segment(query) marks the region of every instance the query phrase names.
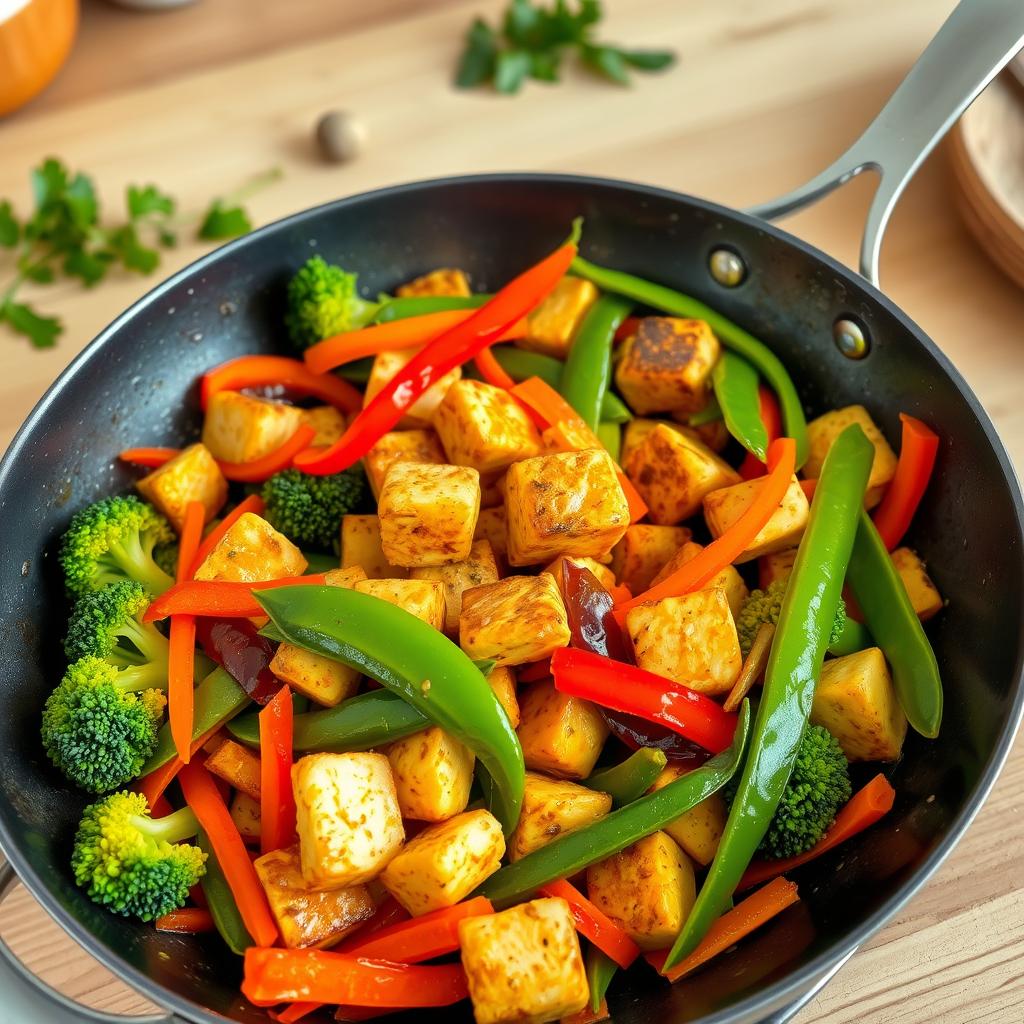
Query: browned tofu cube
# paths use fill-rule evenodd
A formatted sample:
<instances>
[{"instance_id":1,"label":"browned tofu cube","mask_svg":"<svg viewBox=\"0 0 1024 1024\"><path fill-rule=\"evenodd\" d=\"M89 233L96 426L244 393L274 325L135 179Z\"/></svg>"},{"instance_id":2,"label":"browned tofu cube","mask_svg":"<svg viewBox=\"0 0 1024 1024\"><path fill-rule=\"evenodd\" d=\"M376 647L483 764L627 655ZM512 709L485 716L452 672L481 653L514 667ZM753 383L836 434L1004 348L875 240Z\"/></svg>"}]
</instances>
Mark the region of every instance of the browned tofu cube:
<instances>
[{"instance_id":1,"label":"browned tofu cube","mask_svg":"<svg viewBox=\"0 0 1024 1024\"><path fill-rule=\"evenodd\" d=\"M590 282L570 275L562 278L552 291L528 317L528 335L515 343L518 347L564 359L568 353L573 338L578 327L598 296L598 289Z\"/></svg>"},{"instance_id":2,"label":"browned tofu cube","mask_svg":"<svg viewBox=\"0 0 1024 1024\"><path fill-rule=\"evenodd\" d=\"M758 584L761 589L766 589L774 580L788 578L792 571L798 548L794 547L789 549L764 555L759 559L758 572Z\"/></svg>"},{"instance_id":3,"label":"browned tofu cube","mask_svg":"<svg viewBox=\"0 0 1024 1024\"><path fill-rule=\"evenodd\" d=\"M438 296L467 297L472 294L467 276L460 268L438 268L399 287L395 294L400 297L421 297Z\"/></svg>"},{"instance_id":4,"label":"browned tofu cube","mask_svg":"<svg viewBox=\"0 0 1024 1024\"><path fill-rule=\"evenodd\" d=\"M174 529L180 533L184 522L186 507L193 501L199 501L204 507L204 523L208 523L220 511L227 499L228 485L216 461L203 444L194 444L184 449L167 462L136 482L136 487L145 499L152 503L170 522Z\"/></svg>"},{"instance_id":5,"label":"browned tofu cube","mask_svg":"<svg viewBox=\"0 0 1024 1024\"><path fill-rule=\"evenodd\" d=\"M693 412L702 408L708 400L711 372L720 354L719 343L706 321L665 317L645 317L639 322L635 335L626 339L615 373L616 385L632 409L640 415L677 410Z\"/></svg>"},{"instance_id":6,"label":"browned tofu cube","mask_svg":"<svg viewBox=\"0 0 1024 1024\"><path fill-rule=\"evenodd\" d=\"M567 560L577 567L590 571L597 579L599 583L607 589L613 588L616 584L615 575L609 567L592 558L564 555L558 557L540 572L552 574L561 592L563 579L563 565Z\"/></svg>"},{"instance_id":7,"label":"browned tofu cube","mask_svg":"<svg viewBox=\"0 0 1024 1024\"><path fill-rule=\"evenodd\" d=\"M611 568L619 582L626 585L635 596L649 589L654 578L676 553L684 543L691 539L692 533L688 528L637 523L628 527L623 537L613 550Z\"/></svg>"},{"instance_id":8,"label":"browned tofu cube","mask_svg":"<svg viewBox=\"0 0 1024 1024\"><path fill-rule=\"evenodd\" d=\"M341 569L361 568L367 578L404 578L408 571L403 567L392 565L385 556L382 547L379 517L375 515L356 515L351 514L342 516L341 531Z\"/></svg>"},{"instance_id":9,"label":"browned tofu cube","mask_svg":"<svg viewBox=\"0 0 1024 1024\"><path fill-rule=\"evenodd\" d=\"M288 643L281 643L270 663L270 671L297 692L326 707L332 707L354 695L359 689L361 673L342 663Z\"/></svg>"},{"instance_id":10,"label":"browned tofu cube","mask_svg":"<svg viewBox=\"0 0 1024 1024\"><path fill-rule=\"evenodd\" d=\"M613 800L609 794L587 788L572 782L550 778L527 770L521 815L508 843L509 859L513 862L546 845L559 836L567 834L598 821L610 812Z\"/></svg>"},{"instance_id":11,"label":"browned tofu cube","mask_svg":"<svg viewBox=\"0 0 1024 1024\"><path fill-rule=\"evenodd\" d=\"M474 534L474 540L485 539L489 542L497 559L504 560L507 555L507 516L504 504L494 508L481 508L477 521L477 525Z\"/></svg>"},{"instance_id":12,"label":"browned tofu cube","mask_svg":"<svg viewBox=\"0 0 1024 1024\"><path fill-rule=\"evenodd\" d=\"M442 630L445 622L445 598L443 585L436 581L404 579L369 579L355 583L354 589L358 592L370 595L395 605L420 619L436 629Z\"/></svg>"},{"instance_id":13,"label":"browned tofu cube","mask_svg":"<svg viewBox=\"0 0 1024 1024\"><path fill-rule=\"evenodd\" d=\"M456 465L469 466L483 474L505 469L514 462L541 454L541 437L523 407L504 390L486 383L472 380L460 380L451 386L436 412L433 421L449 460Z\"/></svg>"},{"instance_id":14,"label":"browned tofu cube","mask_svg":"<svg viewBox=\"0 0 1024 1024\"><path fill-rule=\"evenodd\" d=\"M703 866L709 865L715 856L727 820L728 810L721 793L714 793L664 827L664 831L675 841L692 860ZM649 791L655 792L686 774L686 769L676 764L670 764L663 770Z\"/></svg>"},{"instance_id":15,"label":"browned tofu cube","mask_svg":"<svg viewBox=\"0 0 1024 1024\"><path fill-rule=\"evenodd\" d=\"M497 563L489 540L473 541L469 556L466 560L441 566L416 567L409 571L409 578L415 580L427 580L439 582L444 590L446 612L444 630L450 636L458 636L464 590L498 581L499 577Z\"/></svg>"},{"instance_id":16,"label":"browned tofu cube","mask_svg":"<svg viewBox=\"0 0 1024 1024\"><path fill-rule=\"evenodd\" d=\"M408 409L399 424L400 427L429 427L438 406L453 383L461 378L461 368L457 367L432 384ZM383 388L417 353L417 349L407 349L402 351L381 352L375 357L364 394L364 409Z\"/></svg>"},{"instance_id":17,"label":"browned tofu cube","mask_svg":"<svg viewBox=\"0 0 1024 1024\"><path fill-rule=\"evenodd\" d=\"M473 660L494 659L499 666L522 664L547 657L557 649L569 645L570 635L563 600L554 579L548 574L535 577L515 576L464 591L460 621L460 645Z\"/></svg>"},{"instance_id":18,"label":"browned tofu cube","mask_svg":"<svg viewBox=\"0 0 1024 1024\"><path fill-rule=\"evenodd\" d=\"M515 672L510 666L495 666L487 677L490 686L506 714L513 729L517 728L520 722L520 713L517 696Z\"/></svg>"},{"instance_id":19,"label":"browned tofu cube","mask_svg":"<svg viewBox=\"0 0 1024 1024\"><path fill-rule=\"evenodd\" d=\"M434 726L396 741L388 746L387 753L403 818L434 822L443 821L465 810L473 779L474 755L467 747L438 727Z\"/></svg>"},{"instance_id":20,"label":"browned tofu cube","mask_svg":"<svg viewBox=\"0 0 1024 1024\"><path fill-rule=\"evenodd\" d=\"M334 945L372 916L376 908L365 886L359 885L327 891L313 891L308 888L301 872L298 847L271 851L258 858L253 865L262 885L285 946L289 948L324 948Z\"/></svg>"},{"instance_id":21,"label":"browned tofu cube","mask_svg":"<svg viewBox=\"0 0 1024 1024\"><path fill-rule=\"evenodd\" d=\"M560 693L551 682L541 682L528 687L520 703L520 723L517 730L527 768L564 778L585 780L591 773L609 733L608 724L596 706L587 701Z\"/></svg>"},{"instance_id":22,"label":"browned tofu cube","mask_svg":"<svg viewBox=\"0 0 1024 1024\"><path fill-rule=\"evenodd\" d=\"M930 619L943 608L943 600L935 585L927 573L924 563L910 548L902 547L891 552L892 560L902 580L915 612L922 621Z\"/></svg>"},{"instance_id":23,"label":"browned tofu cube","mask_svg":"<svg viewBox=\"0 0 1024 1024\"><path fill-rule=\"evenodd\" d=\"M206 770L226 781L234 788L258 800L261 795L261 764L260 757L250 749L230 739L220 739L214 749L208 755L204 764Z\"/></svg>"},{"instance_id":24,"label":"browned tofu cube","mask_svg":"<svg viewBox=\"0 0 1024 1024\"><path fill-rule=\"evenodd\" d=\"M273 451L290 438L304 421L304 412L298 407L230 391L221 391L210 397L206 410L201 441L216 459L228 462L249 462Z\"/></svg>"},{"instance_id":25,"label":"browned tofu cube","mask_svg":"<svg viewBox=\"0 0 1024 1024\"><path fill-rule=\"evenodd\" d=\"M719 587L643 604L630 609L626 617L627 628L634 646L637 666L703 693L714 695L728 693L738 677L743 662L735 625L725 592Z\"/></svg>"},{"instance_id":26,"label":"browned tofu cube","mask_svg":"<svg viewBox=\"0 0 1024 1024\"><path fill-rule=\"evenodd\" d=\"M256 582L298 576L304 573L308 564L298 547L276 530L264 519L252 513L244 513L229 529L203 562L195 574L195 580L217 580L241 582Z\"/></svg>"},{"instance_id":27,"label":"browned tofu cube","mask_svg":"<svg viewBox=\"0 0 1024 1024\"><path fill-rule=\"evenodd\" d=\"M704 589L720 588L725 591L730 610L735 618L750 593L741 575L733 565L728 565L709 581ZM680 568L703 550L703 545L688 540L653 578L652 586L657 585Z\"/></svg>"},{"instance_id":28,"label":"browned tofu cube","mask_svg":"<svg viewBox=\"0 0 1024 1024\"><path fill-rule=\"evenodd\" d=\"M408 568L449 564L469 558L479 512L480 494L479 475L476 470L461 466L397 463L390 468L381 491L378 506L382 547L385 557L391 562Z\"/></svg>"},{"instance_id":29,"label":"browned tofu cube","mask_svg":"<svg viewBox=\"0 0 1024 1024\"><path fill-rule=\"evenodd\" d=\"M447 461L437 434L432 429L412 429L390 432L384 435L365 456L364 463L368 480L375 498L379 496L387 473L391 466L398 463L433 464L440 465Z\"/></svg>"},{"instance_id":30,"label":"browned tofu cube","mask_svg":"<svg viewBox=\"0 0 1024 1024\"><path fill-rule=\"evenodd\" d=\"M740 477L736 471L703 444L659 423L633 452L626 467L627 474L649 507L651 520L657 525L673 525L691 516L699 510L705 495L717 489L739 483Z\"/></svg>"},{"instance_id":31,"label":"browned tofu cube","mask_svg":"<svg viewBox=\"0 0 1024 1024\"><path fill-rule=\"evenodd\" d=\"M260 801L243 792L237 791L233 794L230 808L230 812L232 820L244 841L248 843L254 842L258 843L261 837L261 812Z\"/></svg>"},{"instance_id":32,"label":"browned tofu cube","mask_svg":"<svg viewBox=\"0 0 1024 1024\"><path fill-rule=\"evenodd\" d=\"M803 470L805 477L814 479L820 476L822 466L828 451L835 440L845 428L855 423L860 426L876 450L865 495L865 507L874 507L881 499L888 484L896 473L897 459L890 445L865 408L861 404L843 408L831 411L808 423L809 456Z\"/></svg>"},{"instance_id":33,"label":"browned tofu cube","mask_svg":"<svg viewBox=\"0 0 1024 1024\"><path fill-rule=\"evenodd\" d=\"M636 417L627 423L624 428L620 464L624 467L628 467L632 455L646 437L660 424L676 432L699 442L716 453L720 453L728 445L731 436L721 419L695 428L684 424L692 413L678 413L685 422L681 423L671 420Z\"/></svg>"},{"instance_id":34,"label":"browned tofu cube","mask_svg":"<svg viewBox=\"0 0 1024 1024\"><path fill-rule=\"evenodd\" d=\"M680 431L685 435L693 437L715 452L720 453L726 448L732 439L724 420L720 419L694 427L688 426L688 420L694 414L686 412L673 412L671 415L681 421L679 425Z\"/></svg>"},{"instance_id":35,"label":"browned tofu cube","mask_svg":"<svg viewBox=\"0 0 1024 1024\"><path fill-rule=\"evenodd\" d=\"M541 456L516 463L507 471L506 502L509 562L515 566L537 564L567 553L577 557L605 558L629 526L629 509L616 475L616 467L605 450L592 449Z\"/></svg>"},{"instance_id":36,"label":"browned tofu cube","mask_svg":"<svg viewBox=\"0 0 1024 1024\"><path fill-rule=\"evenodd\" d=\"M319 406L303 410L304 423L317 431L310 445L317 446L329 446L333 444L344 434L347 425L344 413L332 406Z\"/></svg>"},{"instance_id":37,"label":"browned tofu cube","mask_svg":"<svg viewBox=\"0 0 1024 1024\"><path fill-rule=\"evenodd\" d=\"M793 476L781 502L765 525L757 534L746 549L735 559L734 563L742 563L767 554L785 550L799 544L809 517L809 502L797 479ZM705 519L712 536L717 538L730 529L749 508L763 486L763 480L754 479L711 492L704 496L703 505Z\"/></svg>"}]
</instances>

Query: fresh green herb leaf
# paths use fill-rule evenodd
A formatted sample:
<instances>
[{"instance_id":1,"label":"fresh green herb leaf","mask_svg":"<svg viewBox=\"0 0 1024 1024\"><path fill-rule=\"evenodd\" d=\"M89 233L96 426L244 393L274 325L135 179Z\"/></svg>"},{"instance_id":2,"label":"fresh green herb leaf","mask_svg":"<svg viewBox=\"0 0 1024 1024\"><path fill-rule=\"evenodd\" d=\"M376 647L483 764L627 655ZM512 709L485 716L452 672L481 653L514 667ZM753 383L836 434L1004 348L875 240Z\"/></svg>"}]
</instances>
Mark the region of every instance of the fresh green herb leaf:
<instances>
[{"instance_id":1,"label":"fresh green herb leaf","mask_svg":"<svg viewBox=\"0 0 1024 1024\"><path fill-rule=\"evenodd\" d=\"M530 53L524 50L503 50L498 53L494 81L495 89L501 94L515 94L520 88L526 77L531 73L532 63Z\"/></svg>"},{"instance_id":2,"label":"fresh green herb leaf","mask_svg":"<svg viewBox=\"0 0 1024 1024\"><path fill-rule=\"evenodd\" d=\"M225 206L221 200L214 200L203 219L198 232L200 238L209 241L227 240L247 233L252 230L252 225L244 209L238 206Z\"/></svg>"},{"instance_id":3,"label":"fresh green herb leaf","mask_svg":"<svg viewBox=\"0 0 1024 1024\"><path fill-rule=\"evenodd\" d=\"M4 199L0 204L0 246L11 248L17 244L21 235L21 227L14 214L11 203Z\"/></svg>"},{"instance_id":4,"label":"fresh green herb leaf","mask_svg":"<svg viewBox=\"0 0 1024 1024\"><path fill-rule=\"evenodd\" d=\"M159 255L157 251L143 244L134 225L128 224L109 232L107 242L109 252L127 269L146 274L151 273L159 265Z\"/></svg>"},{"instance_id":5,"label":"fresh green herb leaf","mask_svg":"<svg viewBox=\"0 0 1024 1024\"><path fill-rule=\"evenodd\" d=\"M626 63L620 50L609 46L588 46L581 48L581 57L585 64L612 81L622 85L628 85L630 81Z\"/></svg>"},{"instance_id":6,"label":"fresh green herb leaf","mask_svg":"<svg viewBox=\"0 0 1024 1024\"><path fill-rule=\"evenodd\" d=\"M658 71L670 67L675 61L675 54L670 51L646 50L619 50L620 54L627 64L639 70L650 71Z\"/></svg>"},{"instance_id":7,"label":"fresh green herb leaf","mask_svg":"<svg viewBox=\"0 0 1024 1024\"><path fill-rule=\"evenodd\" d=\"M94 252L80 246L69 249L65 257L62 268L64 273L69 276L81 279L84 285L91 286L97 283L105 276L111 260L109 254Z\"/></svg>"},{"instance_id":8,"label":"fresh green herb leaf","mask_svg":"<svg viewBox=\"0 0 1024 1024\"><path fill-rule=\"evenodd\" d=\"M126 201L129 217L134 220L155 214L166 217L172 216L175 211L175 202L172 197L159 191L153 184L141 187L131 185L127 187Z\"/></svg>"},{"instance_id":9,"label":"fresh green herb leaf","mask_svg":"<svg viewBox=\"0 0 1024 1024\"><path fill-rule=\"evenodd\" d=\"M464 49L455 78L455 85L460 88L471 88L491 80L494 76L497 52L497 39L495 31L481 19L477 17L467 31Z\"/></svg>"},{"instance_id":10,"label":"fresh green herb leaf","mask_svg":"<svg viewBox=\"0 0 1024 1024\"><path fill-rule=\"evenodd\" d=\"M541 52L535 52L531 54L531 77L541 82L558 82L561 59L561 52L556 50Z\"/></svg>"},{"instance_id":11,"label":"fresh green herb leaf","mask_svg":"<svg viewBox=\"0 0 1024 1024\"><path fill-rule=\"evenodd\" d=\"M513 0L505 14L503 27L504 35L511 45L525 49L537 49L547 44L548 19L544 11L529 0Z\"/></svg>"},{"instance_id":12,"label":"fresh green herb leaf","mask_svg":"<svg viewBox=\"0 0 1024 1024\"><path fill-rule=\"evenodd\" d=\"M24 335L36 349L54 347L57 338L64 328L58 319L40 316L28 305L7 300L0 308L0 320L5 321L15 332Z\"/></svg>"},{"instance_id":13,"label":"fresh green herb leaf","mask_svg":"<svg viewBox=\"0 0 1024 1024\"><path fill-rule=\"evenodd\" d=\"M55 276L52 267L45 264L26 264L21 270L21 276L25 279L38 284L48 284L53 282Z\"/></svg>"}]
</instances>

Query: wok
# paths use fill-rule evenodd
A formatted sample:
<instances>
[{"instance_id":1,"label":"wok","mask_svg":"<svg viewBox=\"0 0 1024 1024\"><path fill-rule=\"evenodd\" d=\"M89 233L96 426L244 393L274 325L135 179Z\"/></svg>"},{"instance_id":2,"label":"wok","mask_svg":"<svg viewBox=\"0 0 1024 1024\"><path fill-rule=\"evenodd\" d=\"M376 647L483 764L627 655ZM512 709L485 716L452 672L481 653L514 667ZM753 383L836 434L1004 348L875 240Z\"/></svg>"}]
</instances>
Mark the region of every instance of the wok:
<instances>
[{"instance_id":1,"label":"wok","mask_svg":"<svg viewBox=\"0 0 1024 1024\"><path fill-rule=\"evenodd\" d=\"M170 936L96 908L73 883L67 863L74 827L85 801L48 765L38 738L39 709L63 668L58 640L67 613L53 549L72 512L86 503L130 487L133 478L111 455L132 443L179 445L194 436L200 421L194 381L205 368L237 355L281 349L284 283L313 250L358 271L371 294L440 265L464 266L479 289L495 288L562 240L574 215L586 217L584 255L697 295L773 345L791 370L811 413L863 401L894 441L901 410L938 425L944 438L936 475L910 535L950 603L931 631L945 680L946 718L937 742L910 736L902 760L889 771L899 796L894 812L879 825L801 871L803 901L727 957L687 981L669 987L640 965L612 991L611 1012L620 1024L657 1020L711 1024L787 1021L857 948L921 887L960 838L993 785L1021 718L1024 591L1024 524L1020 491L1006 453L977 399L938 348L874 286L884 223L909 176L951 123L1024 41L1024 7L1019 0L964 0L870 129L830 169L803 189L748 216L696 198L635 184L564 175L491 175L416 183L349 198L285 219L222 248L164 282L106 329L51 387L18 434L0 468L0 562L6 574L0 597L0 687L6 712L0 719L0 845L20 879L68 933L131 985L167 1011L155 1021L266 1021L238 994L239 965L215 936ZM862 248L862 277L762 219L793 210L866 168L881 172ZM0 963L9 977L0 1020L106 1021L108 1016L78 1008L38 986L4 947ZM14 881L10 866L0 880L3 893Z\"/></svg>"}]
</instances>

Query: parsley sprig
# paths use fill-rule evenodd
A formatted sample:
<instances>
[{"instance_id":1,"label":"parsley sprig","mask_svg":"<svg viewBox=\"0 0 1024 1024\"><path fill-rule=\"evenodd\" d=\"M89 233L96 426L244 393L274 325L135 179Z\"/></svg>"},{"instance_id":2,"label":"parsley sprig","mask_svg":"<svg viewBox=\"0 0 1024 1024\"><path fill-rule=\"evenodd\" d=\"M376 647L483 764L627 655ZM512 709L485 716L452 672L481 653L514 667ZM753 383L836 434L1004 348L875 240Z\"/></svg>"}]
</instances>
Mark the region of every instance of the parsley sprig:
<instances>
[{"instance_id":1,"label":"parsley sprig","mask_svg":"<svg viewBox=\"0 0 1024 1024\"><path fill-rule=\"evenodd\" d=\"M565 51L575 49L584 65L592 71L621 86L630 84L630 70L657 71L669 67L675 60L674 52L662 50L631 50L595 41L592 31L602 18L601 0L556 0L548 6L528 0L512 0L498 29L479 18L475 19L468 30L455 81L459 88L470 88L491 82L498 93L515 94L528 78L550 83L558 81Z\"/></svg>"}]
</instances>

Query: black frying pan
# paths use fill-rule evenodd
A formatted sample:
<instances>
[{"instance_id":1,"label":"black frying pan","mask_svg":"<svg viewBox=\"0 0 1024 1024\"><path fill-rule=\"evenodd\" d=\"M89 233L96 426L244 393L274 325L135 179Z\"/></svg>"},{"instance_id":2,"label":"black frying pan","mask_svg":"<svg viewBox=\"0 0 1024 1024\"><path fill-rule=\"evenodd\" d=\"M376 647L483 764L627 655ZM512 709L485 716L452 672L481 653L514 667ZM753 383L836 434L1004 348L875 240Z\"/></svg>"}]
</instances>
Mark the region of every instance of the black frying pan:
<instances>
[{"instance_id":1,"label":"black frying pan","mask_svg":"<svg viewBox=\"0 0 1024 1024\"><path fill-rule=\"evenodd\" d=\"M195 436L200 421L194 381L209 366L244 353L281 350L284 283L313 250L358 271L369 294L383 290L441 264L465 267L479 289L494 289L561 241L573 216L586 217L585 255L697 295L770 343L790 367L811 413L863 401L894 441L901 410L938 425L944 438L936 476L910 537L950 604L932 631L946 687L945 722L937 742L910 736L902 761L890 771L899 796L893 814L836 853L801 869L801 901L730 955L686 981L669 987L641 965L612 989L611 1012L619 1024L697 1021L708 1024L787 1020L863 941L920 888L964 832L995 780L1022 716L1022 614L1024 610L1024 524L1020 491L1008 458L977 399L936 346L871 284L822 253L752 216L664 190L612 181L558 175L495 175L418 183L346 199L287 219L222 248L164 283L112 324L55 383L23 426L0 467L0 687L6 713L0 720L0 844L23 883L70 934L129 983L169 1012L157 1020L266 1022L238 993L240 966L216 936L176 937L112 915L92 905L71 880L68 862L74 827L85 801L48 764L37 736L41 705L63 668L59 642L67 615L53 549L74 510L104 495L130 489L133 475L111 458L119 449L139 443L178 445ZM770 215L795 208L865 168L885 169L869 222L862 264L873 279L883 224L906 180L945 129L1024 41L1024 7L1019 0L965 0L867 134L826 175L762 213ZM0 1003L0 1021L111 1020L37 993L4 946L10 986ZM462 1009L416 1020L469 1020ZM10 870L0 878L0 894L14 881Z\"/></svg>"}]
</instances>

